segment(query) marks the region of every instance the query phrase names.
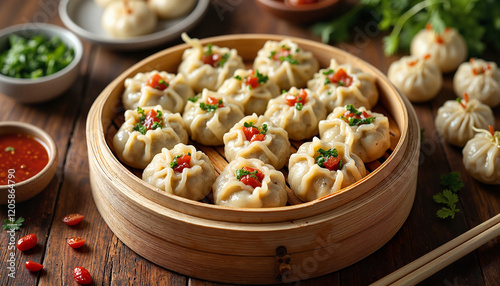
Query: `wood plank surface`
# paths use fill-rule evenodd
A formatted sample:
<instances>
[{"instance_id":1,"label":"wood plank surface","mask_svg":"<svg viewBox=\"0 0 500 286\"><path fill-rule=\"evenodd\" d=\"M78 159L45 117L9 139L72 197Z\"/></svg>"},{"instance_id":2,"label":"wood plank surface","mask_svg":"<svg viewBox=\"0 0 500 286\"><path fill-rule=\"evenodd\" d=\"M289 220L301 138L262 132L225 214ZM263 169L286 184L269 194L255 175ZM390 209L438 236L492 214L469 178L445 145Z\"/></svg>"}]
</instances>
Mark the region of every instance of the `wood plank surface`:
<instances>
[{"instance_id":1,"label":"wood plank surface","mask_svg":"<svg viewBox=\"0 0 500 286\"><path fill-rule=\"evenodd\" d=\"M141 51L127 52L108 50L83 40L85 52L78 81L64 94L51 102L35 105L19 104L0 93L0 121L12 120L31 123L46 130L56 141L59 156L58 169L55 178L43 192L27 202L16 204L16 217L22 216L27 220L16 234L16 239L33 232L39 237L36 248L23 252L15 250L16 266L16 279L7 276L7 261L12 250L8 248L9 234L3 230L0 235L0 285L76 285L70 271L78 265L89 269L96 285L176 285L209 286L222 285L185 276L160 267L135 254L114 235L104 222L96 208L90 189L85 131L87 114L95 98L115 77L140 60L163 49L181 43L180 38L161 46ZM468 176L462 163L461 149L447 144L435 133L434 120L438 109L445 101L455 98L452 88L452 73L444 76L444 88L437 98L427 103L413 104L419 120L420 127L425 129L420 156L417 192L412 211L402 228L385 246L361 261L339 271L320 277L300 281L299 285L367 285L385 276L494 216L500 212L500 187L480 183ZM243 33L264 33L288 35L320 41L311 32L307 25L296 25L274 17L260 9L254 1L234 0L212 0L203 21L189 33L191 37L203 38L217 35ZM423 281L420 285L500 285L500 239L496 238L478 249ZM57 11L58 0L25 1L1 0L0 5L0 29L16 24L30 22L46 22L63 26ZM402 54L390 57L383 56L380 33L374 33L368 26L352 32L358 36L353 41L336 45L365 60L386 73L391 62L398 59ZM439 220L435 214L439 207L433 201L432 196L441 191L440 175L455 171L461 174L465 185L460 194L459 212L454 219ZM75 227L67 227L61 220L68 213L80 213L85 215L84 222ZM85 247L76 250L67 246L66 238L78 235L86 239ZM27 259L44 264L44 270L39 273L31 273L22 266ZM483 58L500 63L499 51L489 51ZM496 130L500 129L500 106L494 109L496 119ZM2 222L7 216L7 206L0 206L0 218Z\"/></svg>"}]
</instances>

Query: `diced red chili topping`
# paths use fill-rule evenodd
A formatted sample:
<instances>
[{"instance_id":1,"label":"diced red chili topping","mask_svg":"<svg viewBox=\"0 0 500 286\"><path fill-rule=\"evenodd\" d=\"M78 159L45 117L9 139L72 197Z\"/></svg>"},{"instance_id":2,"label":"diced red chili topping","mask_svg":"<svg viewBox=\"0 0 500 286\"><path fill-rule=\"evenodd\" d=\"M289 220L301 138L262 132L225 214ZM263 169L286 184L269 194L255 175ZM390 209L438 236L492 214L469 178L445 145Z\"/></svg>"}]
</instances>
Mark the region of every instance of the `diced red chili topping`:
<instances>
[{"instance_id":1,"label":"diced red chili topping","mask_svg":"<svg viewBox=\"0 0 500 286\"><path fill-rule=\"evenodd\" d=\"M156 73L153 75L147 80L146 85L151 87L152 88L163 91L164 90L169 87L169 83L162 78L158 73Z\"/></svg>"},{"instance_id":2,"label":"diced red chili topping","mask_svg":"<svg viewBox=\"0 0 500 286\"><path fill-rule=\"evenodd\" d=\"M334 74L330 74L328 75L328 79L331 83L335 83L341 86L349 87L352 83L353 80L352 77L347 74L345 70L341 68L342 69L338 69Z\"/></svg>"},{"instance_id":3,"label":"diced red chili topping","mask_svg":"<svg viewBox=\"0 0 500 286\"><path fill-rule=\"evenodd\" d=\"M298 93L298 94L287 93L285 96L285 99L288 105L290 106L294 106L299 110L301 110L304 104L305 105L306 104L308 95L306 91L304 89L300 89ZM297 107L300 106L300 108Z\"/></svg>"},{"instance_id":4,"label":"diced red chili topping","mask_svg":"<svg viewBox=\"0 0 500 286\"><path fill-rule=\"evenodd\" d=\"M342 159L340 155L339 157L338 151L334 148L335 149L324 150L320 148L317 152L321 155L316 157L316 162L319 166L327 169L330 171L336 171L341 169L342 167Z\"/></svg>"},{"instance_id":5,"label":"diced red chili topping","mask_svg":"<svg viewBox=\"0 0 500 286\"><path fill-rule=\"evenodd\" d=\"M219 107L224 107L223 102L218 99L214 97L208 97L207 99L207 103L211 105L217 105Z\"/></svg>"},{"instance_id":6,"label":"diced red chili topping","mask_svg":"<svg viewBox=\"0 0 500 286\"><path fill-rule=\"evenodd\" d=\"M465 109L467 104L468 104L469 100L469 97L467 93L464 93L464 100L463 100L459 98L457 98L457 100L464 109Z\"/></svg>"},{"instance_id":7,"label":"diced red chili topping","mask_svg":"<svg viewBox=\"0 0 500 286\"><path fill-rule=\"evenodd\" d=\"M187 154L179 155L175 157L170 166L177 172L182 173L182 171L186 168L190 168L191 166L191 154L189 153Z\"/></svg>"},{"instance_id":8,"label":"diced red chili topping","mask_svg":"<svg viewBox=\"0 0 500 286\"><path fill-rule=\"evenodd\" d=\"M244 167L236 171L236 175L237 179L246 185L248 185L254 188L261 187L262 185L262 180L263 180L265 176L260 170L249 167Z\"/></svg>"},{"instance_id":9,"label":"diced red chili topping","mask_svg":"<svg viewBox=\"0 0 500 286\"><path fill-rule=\"evenodd\" d=\"M247 140L251 142L258 141L264 141L267 131L267 124L262 124L264 125L260 128L254 125L253 126L253 122L245 122L243 126L242 125L242 129Z\"/></svg>"},{"instance_id":10,"label":"diced red chili topping","mask_svg":"<svg viewBox=\"0 0 500 286\"><path fill-rule=\"evenodd\" d=\"M155 123L156 122L157 122L161 124L162 121L159 117L158 119L158 114L155 110L151 109L147 114L143 124L147 129L148 130L152 130Z\"/></svg>"},{"instance_id":11,"label":"diced red chili topping","mask_svg":"<svg viewBox=\"0 0 500 286\"><path fill-rule=\"evenodd\" d=\"M220 59L220 55L216 53L208 55L203 55L202 60L204 64L207 64L211 66L216 67Z\"/></svg>"}]
</instances>

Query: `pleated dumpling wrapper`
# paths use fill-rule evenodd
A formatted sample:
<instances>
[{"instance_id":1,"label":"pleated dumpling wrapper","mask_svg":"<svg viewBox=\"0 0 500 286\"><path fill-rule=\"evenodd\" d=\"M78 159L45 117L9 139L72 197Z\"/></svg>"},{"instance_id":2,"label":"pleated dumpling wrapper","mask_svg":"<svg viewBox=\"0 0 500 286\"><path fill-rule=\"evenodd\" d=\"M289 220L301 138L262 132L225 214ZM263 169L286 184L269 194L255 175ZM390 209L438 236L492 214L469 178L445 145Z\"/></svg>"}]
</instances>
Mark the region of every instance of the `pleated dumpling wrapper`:
<instances>
[{"instance_id":1,"label":"pleated dumpling wrapper","mask_svg":"<svg viewBox=\"0 0 500 286\"><path fill-rule=\"evenodd\" d=\"M194 96L194 92L187 83L184 76L181 73L176 75L162 71L161 72L154 70L154 71L143 73L138 73L132 78L127 78L124 84L125 90L121 99L125 109L136 109L137 107L161 105L163 109L174 113L183 111L187 98Z\"/></svg>"},{"instance_id":2,"label":"pleated dumpling wrapper","mask_svg":"<svg viewBox=\"0 0 500 286\"><path fill-rule=\"evenodd\" d=\"M378 101L379 95L375 82L375 77L371 74L364 72L361 70L353 67L348 63L339 65L335 59L331 59L329 68L319 70L307 84L308 88L314 92L326 107L328 113L332 112L335 107L349 105L357 107L364 106L370 110Z\"/></svg>"},{"instance_id":3,"label":"pleated dumpling wrapper","mask_svg":"<svg viewBox=\"0 0 500 286\"><path fill-rule=\"evenodd\" d=\"M189 99L184 110L183 116L189 135L193 141L206 145L215 146L223 144L223 135L227 132L240 120L244 117L241 105L227 101L222 94L204 89L202 93L196 97Z\"/></svg>"},{"instance_id":4,"label":"pleated dumpling wrapper","mask_svg":"<svg viewBox=\"0 0 500 286\"><path fill-rule=\"evenodd\" d=\"M431 26L428 24L426 28L418 32L411 41L410 50L411 55L421 58L430 53L431 57L430 60L436 63L436 64L443 73L454 71L460 64L466 60L468 51L467 50L467 46L465 41L461 34L454 28L445 28L441 34L435 32Z\"/></svg>"},{"instance_id":5,"label":"pleated dumpling wrapper","mask_svg":"<svg viewBox=\"0 0 500 286\"><path fill-rule=\"evenodd\" d=\"M285 92L281 95L269 101L266 112L263 114L267 117L276 125L284 129L288 132L288 137L293 140L302 140L312 138L313 136L318 134L318 122L326 117L326 109L322 102L308 89L298 89L293 86L290 90Z\"/></svg>"},{"instance_id":6,"label":"pleated dumpling wrapper","mask_svg":"<svg viewBox=\"0 0 500 286\"><path fill-rule=\"evenodd\" d=\"M239 69L235 72L234 76L226 80L218 90L218 92L224 94L227 100L236 102L242 105L244 110L245 115L250 115L256 113L261 116L265 111L269 100L281 94L281 90L279 89L278 85L271 81L270 81L268 76L259 72L260 71Z\"/></svg>"},{"instance_id":7,"label":"pleated dumpling wrapper","mask_svg":"<svg viewBox=\"0 0 500 286\"><path fill-rule=\"evenodd\" d=\"M106 5L102 14L101 25L106 32L113 37L118 38L128 38L140 36L148 34L154 31L157 23L157 15L150 9L145 1L137 0L131 0L129 1L112 1Z\"/></svg>"},{"instance_id":8,"label":"pleated dumpling wrapper","mask_svg":"<svg viewBox=\"0 0 500 286\"><path fill-rule=\"evenodd\" d=\"M179 143L171 149L163 148L160 153L156 154L144 170L141 178L146 182L168 193L189 199L198 201L204 198L211 191L211 187L214 182L216 177L214 168L208 156L191 145L187 145Z\"/></svg>"},{"instance_id":9,"label":"pleated dumpling wrapper","mask_svg":"<svg viewBox=\"0 0 500 286\"><path fill-rule=\"evenodd\" d=\"M335 193L365 177L367 173L363 161L357 156L349 151L349 146L340 142L327 142L315 137L312 142L308 142L301 145L296 153L291 155L289 162L289 166L288 181L293 192L302 201L307 202Z\"/></svg>"},{"instance_id":10,"label":"pleated dumpling wrapper","mask_svg":"<svg viewBox=\"0 0 500 286\"><path fill-rule=\"evenodd\" d=\"M462 63L455 74L453 80L453 84L454 90L457 96L461 96L465 93L467 93L471 99L474 98L491 107L497 107L500 103L500 70L495 62L489 62L479 59L470 58L469 62Z\"/></svg>"},{"instance_id":11,"label":"pleated dumpling wrapper","mask_svg":"<svg viewBox=\"0 0 500 286\"><path fill-rule=\"evenodd\" d=\"M281 90L287 90L293 87L301 88L306 87L307 81L313 77L314 73L318 71L319 67L318 62L312 53L301 49L298 44L289 39L285 39L279 42L275 41L267 41L262 49L259 50L257 56L254 61L253 68L269 76L271 80L275 82L279 86Z\"/></svg>"},{"instance_id":12,"label":"pleated dumpling wrapper","mask_svg":"<svg viewBox=\"0 0 500 286\"><path fill-rule=\"evenodd\" d=\"M342 142L347 144L350 148L351 154L355 154L361 158L363 162L367 163L378 159L383 156L390 146L390 142L389 121L387 117L382 114L370 111L363 107L357 109L350 105L343 107L338 107L324 120L319 123L319 131L321 139L328 142Z\"/></svg>"},{"instance_id":13,"label":"pleated dumpling wrapper","mask_svg":"<svg viewBox=\"0 0 500 286\"><path fill-rule=\"evenodd\" d=\"M438 110L435 120L435 127L438 134L447 142L462 148L468 141L474 137L475 132L473 128L479 128L484 129L488 128L488 125L494 125L495 121L493 112L489 106L475 99L469 99L467 94L464 94L464 98L457 98L457 100L448 100Z\"/></svg>"},{"instance_id":14,"label":"pleated dumpling wrapper","mask_svg":"<svg viewBox=\"0 0 500 286\"><path fill-rule=\"evenodd\" d=\"M232 127L230 131L223 136L225 157L229 162L239 157L248 158L246 159L254 158L258 159L267 164L271 165L278 170L284 167L287 162L290 155L290 144L288 134L283 128L275 126L267 117L254 114L245 117Z\"/></svg>"},{"instance_id":15,"label":"pleated dumpling wrapper","mask_svg":"<svg viewBox=\"0 0 500 286\"><path fill-rule=\"evenodd\" d=\"M441 89L443 84L443 80L442 73L436 64L430 60L431 56L432 55L428 54L421 58L416 56L405 56L391 64L388 71L388 78L411 102L424 102L435 98Z\"/></svg>"},{"instance_id":16,"label":"pleated dumpling wrapper","mask_svg":"<svg viewBox=\"0 0 500 286\"><path fill-rule=\"evenodd\" d=\"M237 49L230 49L226 47L220 47L210 44L203 46L198 39L192 39L187 36L184 32L181 37L188 44L193 47L184 51L182 57L182 61L178 68L178 72L183 74L191 88L197 93L201 92L204 88L214 91L218 89L226 79L231 78L236 70L245 68L242 58L238 54Z\"/></svg>"},{"instance_id":17,"label":"pleated dumpling wrapper","mask_svg":"<svg viewBox=\"0 0 500 286\"><path fill-rule=\"evenodd\" d=\"M500 184L500 131L494 131L492 125L489 126L489 131L482 129L474 129L477 133L472 139L468 141L463 150L463 163L467 172L478 181L488 184Z\"/></svg>"},{"instance_id":18,"label":"pleated dumpling wrapper","mask_svg":"<svg viewBox=\"0 0 500 286\"><path fill-rule=\"evenodd\" d=\"M212 186L215 204L229 207L252 208L259 208L278 207L285 206L287 202L287 195L285 179L283 173L274 169L271 165L265 164L261 161L257 159L246 159L241 157L229 163L218 177Z\"/></svg>"},{"instance_id":19,"label":"pleated dumpling wrapper","mask_svg":"<svg viewBox=\"0 0 500 286\"><path fill-rule=\"evenodd\" d=\"M113 145L115 153L120 161L134 168L143 169L151 162L152 158L164 148L173 148L176 144L181 143L187 144L188 140L188 134L185 129L184 122L179 113L173 113L163 110L161 106L139 108L135 110L127 110L125 113L125 121L118 130L113 139Z\"/></svg>"}]
</instances>

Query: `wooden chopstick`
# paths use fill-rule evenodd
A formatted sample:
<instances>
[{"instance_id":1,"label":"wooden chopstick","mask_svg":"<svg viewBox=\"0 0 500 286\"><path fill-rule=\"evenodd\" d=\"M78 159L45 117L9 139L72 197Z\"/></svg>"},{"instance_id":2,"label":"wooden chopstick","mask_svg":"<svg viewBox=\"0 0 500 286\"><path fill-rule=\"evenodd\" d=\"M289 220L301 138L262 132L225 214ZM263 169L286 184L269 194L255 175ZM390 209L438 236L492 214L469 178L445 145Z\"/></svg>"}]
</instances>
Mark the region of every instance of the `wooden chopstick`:
<instances>
[{"instance_id":1,"label":"wooden chopstick","mask_svg":"<svg viewBox=\"0 0 500 286\"><path fill-rule=\"evenodd\" d=\"M500 213L492 218L477 226L436 249L421 257L409 264L381 279L371 284L371 286L392 285L414 285L422 281L448 265L476 249L487 242L500 235Z\"/></svg>"}]
</instances>

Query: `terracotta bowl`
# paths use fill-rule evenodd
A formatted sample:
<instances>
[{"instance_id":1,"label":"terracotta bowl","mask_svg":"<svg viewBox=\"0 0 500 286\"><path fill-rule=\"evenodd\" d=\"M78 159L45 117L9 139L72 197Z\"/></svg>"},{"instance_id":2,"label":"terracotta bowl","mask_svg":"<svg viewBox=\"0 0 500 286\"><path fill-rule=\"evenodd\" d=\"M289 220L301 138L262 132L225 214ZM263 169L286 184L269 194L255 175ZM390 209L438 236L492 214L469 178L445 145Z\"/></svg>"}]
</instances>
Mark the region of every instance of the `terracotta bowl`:
<instances>
[{"instance_id":1,"label":"terracotta bowl","mask_svg":"<svg viewBox=\"0 0 500 286\"><path fill-rule=\"evenodd\" d=\"M8 204L13 203L12 200L18 203L25 201L37 195L50 183L56 172L57 168L57 150L56 145L50 135L40 128L30 124L19 122L8 121L6 122L0 122L0 135L9 134L24 134L34 136L45 148L49 155L49 160L46 166L38 173L34 176L24 181L16 183L13 185L0 185L0 204ZM16 198L9 198L9 194L14 194Z\"/></svg>"},{"instance_id":2,"label":"terracotta bowl","mask_svg":"<svg viewBox=\"0 0 500 286\"><path fill-rule=\"evenodd\" d=\"M307 23L319 20L332 13L339 7L343 0L321 0L316 3L306 4L294 6L287 4L288 0L283 1L275 0L256 0L257 4L264 10L278 17L294 23Z\"/></svg>"}]
</instances>

